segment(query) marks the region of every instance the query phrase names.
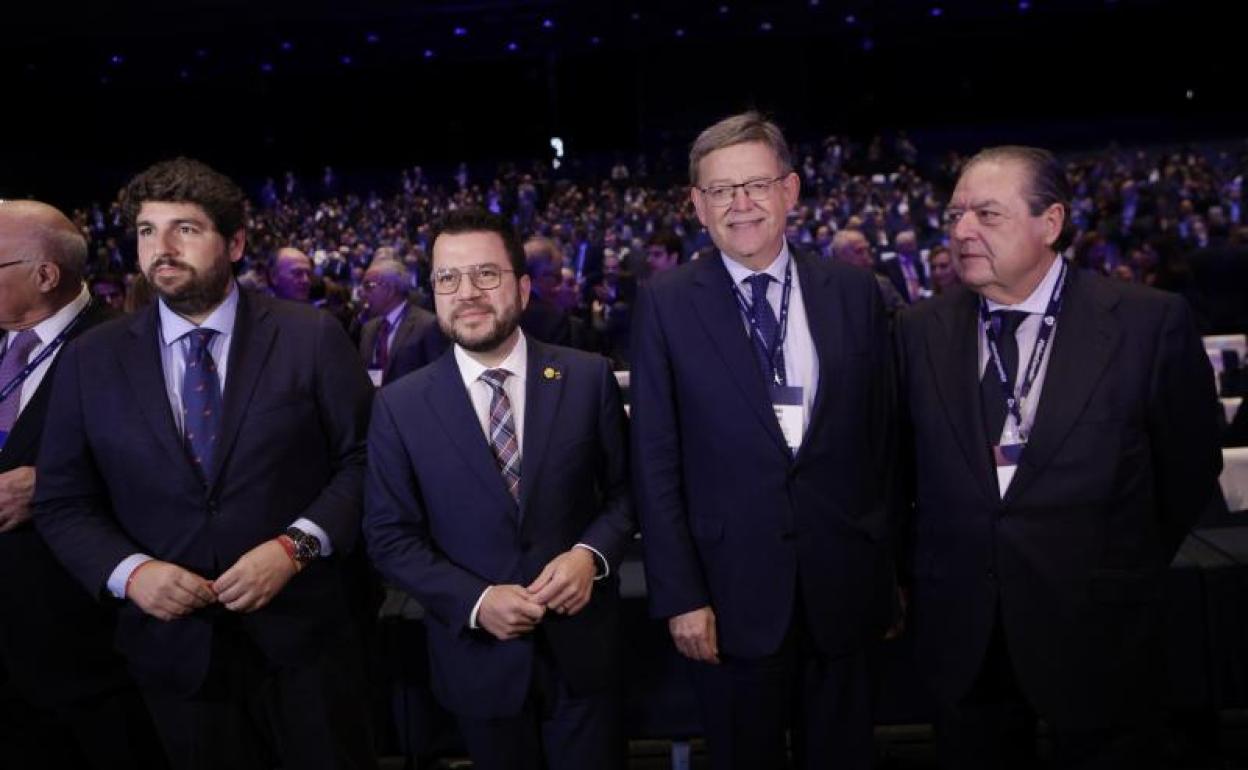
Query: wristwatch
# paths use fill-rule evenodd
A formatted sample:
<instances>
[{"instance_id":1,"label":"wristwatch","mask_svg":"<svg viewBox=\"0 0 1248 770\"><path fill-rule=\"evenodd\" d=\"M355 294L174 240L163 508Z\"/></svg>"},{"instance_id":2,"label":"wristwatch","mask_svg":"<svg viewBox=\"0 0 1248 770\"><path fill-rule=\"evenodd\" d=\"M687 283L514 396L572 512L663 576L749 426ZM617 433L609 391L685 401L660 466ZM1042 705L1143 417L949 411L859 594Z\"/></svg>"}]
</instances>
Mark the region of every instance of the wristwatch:
<instances>
[{"instance_id":1,"label":"wristwatch","mask_svg":"<svg viewBox=\"0 0 1248 770\"><path fill-rule=\"evenodd\" d=\"M285 535L295 544L293 558L302 565L305 566L320 556L321 545L319 539L297 527L286 528Z\"/></svg>"}]
</instances>

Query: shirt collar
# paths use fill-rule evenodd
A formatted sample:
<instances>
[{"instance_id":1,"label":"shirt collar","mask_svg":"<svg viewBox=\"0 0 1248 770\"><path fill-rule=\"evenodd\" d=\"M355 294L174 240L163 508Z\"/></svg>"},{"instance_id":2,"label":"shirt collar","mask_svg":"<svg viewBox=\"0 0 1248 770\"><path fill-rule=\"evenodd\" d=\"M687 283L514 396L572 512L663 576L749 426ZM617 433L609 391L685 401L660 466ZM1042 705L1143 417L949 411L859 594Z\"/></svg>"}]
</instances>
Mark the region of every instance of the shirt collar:
<instances>
[{"instance_id":1,"label":"shirt collar","mask_svg":"<svg viewBox=\"0 0 1248 770\"><path fill-rule=\"evenodd\" d=\"M786 239L782 244L778 257L763 272L769 275L779 283L783 284L786 267L790 258L790 255ZM721 252L721 258L735 285L739 285L756 273Z\"/></svg>"},{"instance_id":2,"label":"shirt collar","mask_svg":"<svg viewBox=\"0 0 1248 770\"><path fill-rule=\"evenodd\" d=\"M458 344L453 346L454 356L466 388L478 380L481 374L491 368L500 369L506 369L519 382L523 385L527 372L527 344L526 335L521 331L514 347L505 360L495 367L488 367L480 363Z\"/></svg>"},{"instance_id":3,"label":"shirt collar","mask_svg":"<svg viewBox=\"0 0 1248 770\"><path fill-rule=\"evenodd\" d=\"M161 336L163 344L172 345L190 332L198 328L213 330L223 337L231 336L235 321L239 299L239 290L231 278L227 296L200 325L196 325L170 309L162 298L158 302Z\"/></svg>"},{"instance_id":4,"label":"shirt collar","mask_svg":"<svg viewBox=\"0 0 1248 770\"><path fill-rule=\"evenodd\" d=\"M48 318L30 328L36 335L41 345L46 345L64 331L90 301L90 295L85 283L76 298Z\"/></svg>"},{"instance_id":5,"label":"shirt collar","mask_svg":"<svg viewBox=\"0 0 1248 770\"><path fill-rule=\"evenodd\" d=\"M1052 292L1061 273L1063 258L1058 256L1053 262L1041 282L1024 301L1015 305L1002 305L987 298L987 306L990 312L1001 310L1014 310L1021 311L1031 314L1042 315L1047 311Z\"/></svg>"},{"instance_id":6,"label":"shirt collar","mask_svg":"<svg viewBox=\"0 0 1248 770\"><path fill-rule=\"evenodd\" d=\"M396 327L405 313L407 308L407 301L402 301L385 316L391 329Z\"/></svg>"}]
</instances>

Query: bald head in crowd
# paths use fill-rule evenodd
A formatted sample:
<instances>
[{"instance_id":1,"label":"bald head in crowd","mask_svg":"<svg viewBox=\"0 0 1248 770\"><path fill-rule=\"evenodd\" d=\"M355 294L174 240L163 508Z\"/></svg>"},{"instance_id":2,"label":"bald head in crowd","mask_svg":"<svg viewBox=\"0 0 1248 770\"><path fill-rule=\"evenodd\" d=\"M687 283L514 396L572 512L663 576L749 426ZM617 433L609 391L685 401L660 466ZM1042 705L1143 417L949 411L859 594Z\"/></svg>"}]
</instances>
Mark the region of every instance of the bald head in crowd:
<instances>
[{"instance_id":1,"label":"bald head in crowd","mask_svg":"<svg viewBox=\"0 0 1248 770\"><path fill-rule=\"evenodd\" d=\"M865 235L860 231L852 229L844 229L837 232L833 238L831 248L833 259L870 270L874 269L870 247Z\"/></svg>"},{"instance_id":2,"label":"bald head in crowd","mask_svg":"<svg viewBox=\"0 0 1248 770\"><path fill-rule=\"evenodd\" d=\"M83 235L65 215L53 207L36 201L2 201L0 205L0 329L10 331L30 328L54 314L80 294L87 257L87 244Z\"/></svg>"},{"instance_id":3,"label":"bald head in crowd","mask_svg":"<svg viewBox=\"0 0 1248 770\"><path fill-rule=\"evenodd\" d=\"M283 247L274 252L271 263L269 283L274 295L280 298L298 302L309 302L313 270L312 260L300 250L292 247Z\"/></svg>"}]
</instances>

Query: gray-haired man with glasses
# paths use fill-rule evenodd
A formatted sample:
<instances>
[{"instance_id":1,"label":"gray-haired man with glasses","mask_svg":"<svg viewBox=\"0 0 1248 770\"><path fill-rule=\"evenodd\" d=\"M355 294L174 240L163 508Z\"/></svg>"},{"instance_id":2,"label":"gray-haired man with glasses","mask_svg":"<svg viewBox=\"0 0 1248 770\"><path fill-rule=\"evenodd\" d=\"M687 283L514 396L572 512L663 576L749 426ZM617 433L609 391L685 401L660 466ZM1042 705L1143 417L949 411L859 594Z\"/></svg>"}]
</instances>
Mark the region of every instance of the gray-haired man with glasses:
<instances>
[{"instance_id":1,"label":"gray-haired man with glasses","mask_svg":"<svg viewBox=\"0 0 1248 770\"><path fill-rule=\"evenodd\" d=\"M676 647L690 662L714 769L786 767L786 730L797 768L867 767L873 754L868 660L888 621L891 591L884 498L891 448L891 354L880 292L870 273L799 252L783 238L787 213L798 201L800 184L780 129L754 112L719 121L699 135L690 152L691 200L721 255L696 261L654 277L641 289L634 313L632 396L634 477L652 615L666 619Z\"/></svg>"}]
</instances>

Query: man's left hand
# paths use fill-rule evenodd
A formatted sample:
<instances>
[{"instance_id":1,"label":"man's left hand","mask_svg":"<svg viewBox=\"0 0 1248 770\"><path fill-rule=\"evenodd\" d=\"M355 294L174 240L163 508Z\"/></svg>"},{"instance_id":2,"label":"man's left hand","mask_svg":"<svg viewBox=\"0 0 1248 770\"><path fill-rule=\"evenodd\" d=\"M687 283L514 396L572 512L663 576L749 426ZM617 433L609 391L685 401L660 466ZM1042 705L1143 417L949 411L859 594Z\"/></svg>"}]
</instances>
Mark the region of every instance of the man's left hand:
<instances>
[{"instance_id":1,"label":"man's left hand","mask_svg":"<svg viewBox=\"0 0 1248 770\"><path fill-rule=\"evenodd\" d=\"M31 466L21 466L0 474L0 533L9 532L31 519L29 504L32 497L35 481L35 468Z\"/></svg>"},{"instance_id":2,"label":"man's left hand","mask_svg":"<svg viewBox=\"0 0 1248 770\"><path fill-rule=\"evenodd\" d=\"M266 606L296 573L299 569L286 550L277 540L269 540L247 552L211 585L221 603L229 610L237 612L251 612Z\"/></svg>"},{"instance_id":3,"label":"man's left hand","mask_svg":"<svg viewBox=\"0 0 1248 770\"><path fill-rule=\"evenodd\" d=\"M593 580L597 571L594 554L587 549L574 547L551 560L526 590L533 594L534 601L559 614L575 615L587 604L591 596Z\"/></svg>"}]
</instances>

